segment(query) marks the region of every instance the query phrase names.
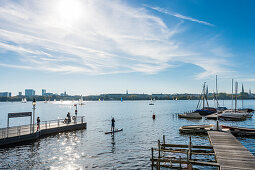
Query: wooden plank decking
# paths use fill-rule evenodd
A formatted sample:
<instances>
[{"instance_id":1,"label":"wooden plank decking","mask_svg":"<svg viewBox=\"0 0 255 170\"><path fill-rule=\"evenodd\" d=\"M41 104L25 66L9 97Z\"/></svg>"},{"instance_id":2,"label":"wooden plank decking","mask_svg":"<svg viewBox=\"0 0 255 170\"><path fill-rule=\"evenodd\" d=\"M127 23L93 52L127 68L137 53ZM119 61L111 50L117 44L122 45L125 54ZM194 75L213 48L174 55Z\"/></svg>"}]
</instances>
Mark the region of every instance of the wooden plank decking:
<instances>
[{"instance_id":1,"label":"wooden plank decking","mask_svg":"<svg viewBox=\"0 0 255 170\"><path fill-rule=\"evenodd\" d=\"M239 169L246 170L254 170L255 168L255 156L251 153L230 133L218 131L208 131L208 134L211 144L213 147L215 154L217 163L221 164L220 165L220 169L223 170L235 170Z\"/></svg>"}]
</instances>

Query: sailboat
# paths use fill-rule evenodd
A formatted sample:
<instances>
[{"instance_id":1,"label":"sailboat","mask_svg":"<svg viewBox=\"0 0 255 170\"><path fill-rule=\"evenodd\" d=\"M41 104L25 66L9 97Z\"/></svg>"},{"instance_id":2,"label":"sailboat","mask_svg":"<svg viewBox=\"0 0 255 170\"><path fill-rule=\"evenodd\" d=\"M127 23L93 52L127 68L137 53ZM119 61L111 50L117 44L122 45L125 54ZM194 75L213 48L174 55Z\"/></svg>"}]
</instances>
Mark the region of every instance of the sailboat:
<instances>
[{"instance_id":1,"label":"sailboat","mask_svg":"<svg viewBox=\"0 0 255 170\"><path fill-rule=\"evenodd\" d=\"M209 106L207 99L207 93L208 89L207 91L205 84L206 86L206 83L204 83L202 92L200 96L200 98L198 102L196 110L194 111L182 114L179 114L178 117L181 118L189 118L200 119L204 116L206 116L217 112L218 111L214 108L210 107ZM201 106L202 103L202 107L203 108L199 109Z\"/></svg>"},{"instance_id":2,"label":"sailboat","mask_svg":"<svg viewBox=\"0 0 255 170\"><path fill-rule=\"evenodd\" d=\"M246 118L247 118L249 114L244 110L238 110L237 107L237 96L238 86L238 82L235 82L235 109L232 108L231 110L227 110L223 111L220 115L219 113L219 118L227 120L246 120ZM233 80L232 82L232 89L233 87Z\"/></svg>"},{"instance_id":3,"label":"sailboat","mask_svg":"<svg viewBox=\"0 0 255 170\"><path fill-rule=\"evenodd\" d=\"M154 105L153 101L152 100L151 98L151 103L150 101L149 105Z\"/></svg>"},{"instance_id":4,"label":"sailboat","mask_svg":"<svg viewBox=\"0 0 255 170\"><path fill-rule=\"evenodd\" d=\"M21 104L22 103L27 103L27 99L26 98L22 98Z\"/></svg>"},{"instance_id":5,"label":"sailboat","mask_svg":"<svg viewBox=\"0 0 255 170\"><path fill-rule=\"evenodd\" d=\"M79 105L85 105L84 101L83 103L83 98L81 94L81 98L79 100Z\"/></svg>"}]
</instances>

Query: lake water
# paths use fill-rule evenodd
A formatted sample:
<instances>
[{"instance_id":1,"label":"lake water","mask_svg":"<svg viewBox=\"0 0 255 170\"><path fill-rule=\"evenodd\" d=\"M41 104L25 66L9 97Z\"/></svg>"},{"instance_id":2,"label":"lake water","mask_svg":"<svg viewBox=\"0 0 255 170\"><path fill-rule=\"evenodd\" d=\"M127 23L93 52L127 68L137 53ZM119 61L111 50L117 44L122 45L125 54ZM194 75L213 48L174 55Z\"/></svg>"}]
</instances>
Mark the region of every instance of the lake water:
<instances>
[{"instance_id":1,"label":"lake water","mask_svg":"<svg viewBox=\"0 0 255 170\"><path fill-rule=\"evenodd\" d=\"M162 136L166 134L166 143L172 143L187 144L189 136L179 134L178 128L185 125L210 124L216 123L214 120L194 120L178 119L177 113L181 113L190 110L194 110L198 101L190 100L182 101L178 101L155 101L155 105L149 105L150 101L106 101L86 102L86 105L78 106L78 116L84 116L87 123L87 129L74 132L62 133L43 138L31 144L5 149L0 149L0 169L83 169L149 169L150 165L151 147L156 147L158 138L162 141ZM41 121L48 120L52 120L65 117L68 111L74 116L75 107L71 101L50 103L37 102L36 109L36 116L40 116ZM12 103L0 103L0 127L6 127L7 117L8 113L15 112L32 111L32 106L31 102L25 103L16 102ZM237 122L221 121L222 124L238 126L242 127L255 128L255 119L254 117L242 122ZM123 131L116 133L114 139L109 135L103 133L110 130L111 120L113 116L116 121L116 128L123 128ZM255 139L237 138L255 155ZM208 136L192 136L193 144L205 145L209 145ZM10 126L29 124L29 118L19 118L10 120ZM255 108L255 100L244 101L245 107ZM231 101L224 101L224 106L231 107ZM154 111L156 115L156 120L152 120L152 114ZM208 102L213 106L213 101ZM222 100L219 104L223 105Z\"/></svg>"}]
</instances>

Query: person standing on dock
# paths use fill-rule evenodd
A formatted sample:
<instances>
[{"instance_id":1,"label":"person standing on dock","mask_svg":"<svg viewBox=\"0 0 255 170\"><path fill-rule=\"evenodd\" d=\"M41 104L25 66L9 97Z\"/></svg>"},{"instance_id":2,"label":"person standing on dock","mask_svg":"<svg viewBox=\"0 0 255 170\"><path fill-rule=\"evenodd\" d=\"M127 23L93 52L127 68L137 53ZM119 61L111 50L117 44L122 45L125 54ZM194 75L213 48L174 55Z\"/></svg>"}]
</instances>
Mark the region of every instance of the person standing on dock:
<instances>
[{"instance_id":1,"label":"person standing on dock","mask_svg":"<svg viewBox=\"0 0 255 170\"><path fill-rule=\"evenodd\" d=\"M41 130L40 129L40 117L37 117L37 131Z\"/></svg>"},{"instance_id":2,"label":"person standing on dock","mask_svg":"<svg viewBox=\"0 0 255 170\"><path fill-rule=\"evenodd\" d=\"M115 125L115 121L114 116L111 121L111 131L114 132Z\"/></svg>"},{"instance_id":3,"label":"person standing on dock","mask_svg":"<svg viewBox=\"0 0 255 170\"><path fill-rule=\"evenodd\" d=\"M67 115L67 119L68 125L71 121L71 116L69 111Z\"/></svg>"}]
</instances>

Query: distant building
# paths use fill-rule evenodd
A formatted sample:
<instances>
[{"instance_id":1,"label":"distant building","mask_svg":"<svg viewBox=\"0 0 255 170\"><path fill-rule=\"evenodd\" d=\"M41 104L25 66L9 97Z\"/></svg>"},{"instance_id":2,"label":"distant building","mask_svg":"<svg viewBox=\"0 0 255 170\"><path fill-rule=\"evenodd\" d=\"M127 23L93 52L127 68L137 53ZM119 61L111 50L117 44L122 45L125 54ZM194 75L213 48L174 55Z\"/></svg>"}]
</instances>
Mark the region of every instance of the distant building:
<instances>
[{"instance_id":1,"label":"distant building","mask_svg":"<svg viewBox=\"0 0 255 170\"><path fill-rule=\"evenodd\" d=\"M31 89L25 89L25 96L35 96L35 90Z\"/></svg>"},{"instance_id":2,"label":"distant building","mask_svg":"<svg viewBox=\"0 0 255 170\"><path fill-rule=\"evenodd\" d=\"M0 92L0 97L11 97L11 92Z\"/></svg>"},{"instance_id":3,"label":"distant building","mask_svg":"<svg viewBox=\"0 0 255 170\"><path fill-rule=\"evenodd\" d=\"M45 93L44 96L53 96L55 94L51 93Z\"/></svg>"},{"instance_id":4,"label":"distant building","mask_svg":"<svg viewBox=\"0 0 255 170\"><path fill-rule=\"evenodd\" d=\"M46 89L42 89L42 96L45 96L46 92Z\"/></svg>"},{"instance_id":5,"label":"distant building","mask_svg":"<svg viewBox=\"0 0 255 170\"><path fill-rule=\"evenodd\" d=\"M60 94L60 96L67 96L66 90L65 92Z\"/></svg>"},{"instance_id":6,"label":"distant building","mask_svg":"<svg viewBox=\"0 0 255 170\"><path fill-rule=\"evenodd\" d=\"M18 96L22 96L22 92L20 92L19 91Z\"/></svg>"}]
</instances>

